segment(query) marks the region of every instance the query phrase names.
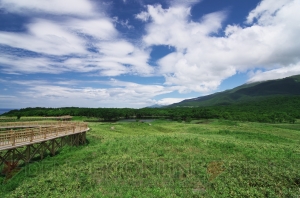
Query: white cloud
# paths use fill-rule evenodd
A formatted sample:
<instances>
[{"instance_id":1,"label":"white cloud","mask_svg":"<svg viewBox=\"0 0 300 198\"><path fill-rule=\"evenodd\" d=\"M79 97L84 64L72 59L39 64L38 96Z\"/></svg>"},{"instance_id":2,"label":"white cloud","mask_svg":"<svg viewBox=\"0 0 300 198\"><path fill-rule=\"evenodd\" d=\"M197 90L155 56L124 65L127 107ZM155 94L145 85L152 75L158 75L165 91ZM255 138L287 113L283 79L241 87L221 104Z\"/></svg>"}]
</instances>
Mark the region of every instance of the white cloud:
<instances>
[{"instance_id":1,"label":"white cloud","mask_svg":"<svg viewBox=\"0 0 300 198\"><path fill-rule=\"evenodd\" d=\"M45 20L35 20L35 21L27 25L28 31L27 33L16 33L0 31L0 44L7 45L16 48L20 48L39 53L55 55L62 55L82 53L86 53L85 45L84 41L61 26L53 22Z\"/></svg>"},{"instance_id":2,"label":"white cloud","mask_svg":"<svg viewBox=\"0 0 300 198\"><path fill-rule=\"evenodd\" d=\"M180 92L195 91L205 93L216 89L223 80L239 72L245 72L257 68L262 68L268 70L284 67L299 62L300 58L300 40L297 38L300 31L299 18L300 20L300 1L294 0L281 0L276 3L270 0L264 0L261 4L250 13L247 19L249 25L244 27L236 25L228 25L224 30L225 36L222 36L222 23L226 17L226 12L218 12L209 14L204 16L198 21L192 21L190 15L190 8L184 4L175 4L169 8L164 9L159 5L153 6L149 5L146 12L141 12L139 16L149 16L151 22L147 24L147 33L143 38L144 43L150 47L154 45L166 45L173 46L176 50L172 53L162 58L158 62L160 68L159 73L165 77L167 85L173 85L178 86Z\"/></svg>"},{"instance_id":3,"label":"white cloud","mask_svg":"<svg viewBox=\"0 0 300 198\"><path fill-rule=\"evenodd\" d=\"M38 73L44 73L59 74L67 72L92 72L101 76L117 76L123 74L137 74L145 76L150 76L153 72L153 68L149 66L146 62L148 58L148 54L135 48L133 52L128 55L126 51L127 49L125 45L125 48L121 43L116 43L115 47L120 49L124 47L124 50L119 51L115 50L110 51L108 48L105 48L107 54L96 54L92 56L85 55L81 57L70 57L65 60L61 61L57 61L50 58L36 57L22 57L11 55L3 54L0 58L0 63L2 64L2 68L0 68L0 71L4 73L15 74L20 74L25 73L29 74ZM114 44L112 42L112 47ZM116 51L117 53L113 53Z\"/></svg>"},{"instance_id":4,"label":"white cloud","mask_svg":"<svg viewBox=\"0 0 300 198\"><path fill-rule=\"evenodd\" d=\"M192 6L194 4L201 2L201 0L183 0L185 1L181 0L170 0L169 3L171 6L183 6L187 7L188 6Z\"/></svg>"},{"instance_id":5,"label":"white cloud","mask_svg":"<svg viewBox=\"0 0 300 198\"><path fill-rule=\"evenodd\" d=\"M260 3L255 9L250 12L247 18L247 23L251 24L252 23L253 23L255 18L257 20L262 24L269 23L269 21L272 21L272 16L276 15L276 13L286 5L292 1L290 0L275 0L277 1L271 0L264 0L260 2Z\"/></svg>"},{"instance_id":6,"label":"white cloud","mask_svg":"<svg viewBox=\"0 0 300 198\"><path fill-rule=\"evenodd\" d=\"M170 54L164 57L158 62L160 66L160 74L165 76L166 84L171 85L178 85L179 91L182 92L194 91L203 92L208 92L217 88L221 82L221 80L235 74L235 69L231 66L222 66L223 63L216 62L213 54L209 54L216 49L210 44L214 38L210 38L209 34L218 32L221 27L222 21L225 17L223 12L212 13L204 16L200 22L194 22L189 20L190 12L190 8L180 6L164 9L160 6L148 6L148 12L151 17L152 21L147 28L147 35L144 36L143 40L148 46L155 45L169 45L176 48L176 52ZM218 68L217 73L216 68Z\"/></svg>"},{"instance_id":7,"label":"white cloud","mask_svg":"<svg viewBox=\"0 0 300 198\"><path fill-rule=\"evenodd\" d=\"M8 73L61 73L70 71L81 72L94 72L99 75L104 76L116 76L124 74L131 74L148 76L153 74L153 68L147 64L149 57L149 52L144 50L121 38L121 36L114 26L113 20L101 15L86 16L84 19L79 17L74 11L74 16L65 17L60 22L52 19L44 19L36 18L26 25L27 31L20 33L0 31L0 44L25 50L25 52L5 51L0 59L0 63L4 66L2 71ZM35 11L44 8L43 12L48 12L57 14L56 9L47 9L43 7L42 2L35 5L34 1L28 2L28 5L18 1L3 1L3 7L13 12L29 12L28 10ZM93 12L91 1L81 1L78 3L89 4L89 6L83 6L83 10ZM32 57L28 56L26 51L39 53L41 58ZM60 14L68 14L69 9L59 9ZM49 1L53 7L58 1ZM25 64L19 64L24 61Z\"/></svg>"},{"instance_id":8,"label":"white cloud","mask_svg":"<svg viewBox=\"0 0 300 198\"><path fill-rule=\"evenodd\" d=\"M119 24L123 26L124 27L125 27L129 29L134 29L134 26L133 26L129 24L129 20L128 19L124 20L120 20L116 15L114 18L113 16L113 20L114 22Z\"/></svg>"},{"instance_id":9,"label":"white cloud","mask_svg":"<svg viewBox=\"0 0 300 198\"><path fill-rule=\"evenodd\" d=\"M68 21L61 25L68 27L70 29L83 34L89 35L97 39L102 40L108 40L115 39L118 35L118 33L110 19L104 17L100 18L94 18L82 20L76 19L72 19Z\"/></svg>"},{"instance_id":10,"label":"white cloud","mask_svg":"<svg viewBox=\"0 0 300 198\"><path fill-rule=\"evenodd\" d=\"M45 0L47 1L41 0L28 0L24 1L16 0L0 0L0 8L4 9L10 12L16 13L31 14L34 12L39 13L46 13L58 15L62 14L65 15L88 16L88 17L96 15L95 14L94 6L90 1L86 0L75 0L77 1L69 0Z\"/></svg>"},{"instance_id":11,"label":"white cloud","mask_svg":"<svg viewBox=\"0 0 300 198\"><path fill-rule=\"evenodd\" d=\"M108 81L91 81L87 83L109 86L108 88L95 88L81 85L88 82L86 81L67 81L61 80L57 81L37 80L23 80L7 81L3 80L4 83L10 85L16 84L20 87L22 87L21 91L18 91L14 99L14 103L18 103L22 108L22 104L33 106L51 106L55 107L70 106L97 107L135 107L133 108L149 106L158 103L153 98L158 95L170 93L177 88L158 85L146 85L112 79ZM2 102L9 103L10 98L4 97ZM171 99L167 99L165 100L160 100L159 103L167 103L167 101L171 101Z\"/></svg>"},{"instance_id":12,"label":"white cloud","mask_svg":"<svg viewBox=\"0 0 300 198\"><path fill-rule=\"evenodd\" d=\"M260 4L265 6L256 8L262 13L258 18L258 21L249 27L243 28L235 26L227 26L233 33L228 38L224 39L227 45L232 52L229 61L241 69L250 69L254 67L262 67L267 69L271 69L280 66L287 66L290 64L294 64L300 60L300 56L298 52L300 49L300 42L298 38L298 33L300 29L299 21L300 15L299 11L300 7L300 1L279 1L282 3L271 5L269 11L267 6L273 2L269 1L264 1ZM252 12L248 15L252 17L253 16ZM272 6L277 5L277 9ZM257 11L254 8L254 13ZM281 5L285 2L284 6Z\"/></svg>"},{"instance_id":13,"label":"white cloud","mask_svg":"<svg viewBox=\"0 0 300 198\"><path fill-rule=\"evenodd\" d=\"M124 41L111 42L103 43L99 43L100 53L102 53L108 56L122 57L127 55L133 53L134 49L134 46L130 43L123 40Z\"/></svg>"},{"instance_id":14,"label":"white cloud","mask_svg":"<svg viewBox=\"0 0 300 198\"><path fill-rule=\"evenodd\" d=\"M186 99L189 99L187 98L163 98L163 99L156 101L156 104L165 106L180 102Z\"/></svg>"},{"instance_id":15,"label":"white cloud","mask_svg":"<svg viewBox=\"0 0 300 198\"><path fill-rule=\"evenodd\" d=\"M104 55L99 60L99 64L102 64L102 62L108 63L109 62L115 62L119 64L125 65L129 72L127 73L130 73L142 75L150 75L152 74L154 70L153 69L147 62L149 58L149 52L139 49L128 42L123 40L119 40L115 42L108 42L110 43L102 42L98 44L98 45L100 53Z\"/></svg>"},{"instance_id":16,"label":"white cloud","mask_svg":"<svg viewBox=\"0 0 300 198\"><path fill-rule=\"evenodd\" d=\"M128 68L117 62L112 61L110 62L106 62L100 61L102 62L96 63L98 64L96 65L101 67L100 75L105 76L117 76L123 74L129 73Z\"/></svg>"},{"instance_id":17,"label":"white cloud","mask_svg":"<svg viewBox=\"0 0 300 198\"><path fill-rule=\"evenodd\" d=\"M56 74L61 73L66 71L68 70L62 67L56 67L52 64L55 64L50 60L46 58L41 58L21 57L11 55L7 55L3 54L0 58L0 62L2 67L0 70L3 73L15 74L30 73L47 73Z\"/></svg>"},{"instance_id":18,"label":"white cloud","mask_svg":"<svg viewBox=\"0 0 300 198\"><path fill-rule=\"evenodd\" d=\"M299 63L287 66L288 67L283 67L276 69L271 70L263 72L254 73L248 81L249 83L263 81L269 80L280 79L291 76L300 74L300 61Z\"/></svg>"},{"instance_id":19,"label":"white cloud","mask_svg":"<svg viewBox=\"0 0 300 198\"><path fill-rule=\"evenodd\" d=\"M0 95L0 100L10 100L16 98L15 96L11 95Z\"/></svg>"},{"instance_id":20,"label":"white cloud","mask_svg":"<svg viewBox=\"0 0 300 198\"><path fill-rule=\"evenodd\" d=\"M149 20L150 16L150 14L146 12L142 11L141 13L135 15L136 19L137 19L141 20L145 22Z\"/></svg>"},{"instance_id":21,"label":"white cloud","mask_svg":"<svg viewBox=\"0 0 300 198\"><path fill-rule=\"evenodd\" d=\"M173 100L169 98L158 101L151 99L158 95L175 91L182 93L193 91L204 93L209 93L217 88L223 80L237 73L260 69L267 71L252 77L250 81L280 77L290 74L297 74L300 60L300 39L298 39L300 30L300 0L279 0L275 2L270 0L264 0L253 10L248 14L246 27L232 24L224 27L222 23L226 18L226 13L221 11L208 14L197 20L191 20L191 6L198 1L170 1L170 7L165 9L160 5L147 5L147 10L135 15L137 19L146 22L146 33L142 38L142 43L138 40L132 41L126 40L116 28L114 23L119 23L124 26L130 26L128 21L108 18L104 12L98 12L92 1L84 0L73 1L69 0L64 1L52 0L47 1L33 0L24 1L14 0L0 0L0 8L12 13L25 14L35 16L25 26L26 32L16 32L0 31L0 44L19 50L2 50L0 58L1 72L6 73L46 73L57 74L67 72L90 72L89 75L116 76L126 74L144 76L156 75L165 77L165 86L132 84L125 82L111 82L113 87L108 89L99 89L87 87L81 87L75 88L61 82L57 84L46 83L28 87L22 93L24 97L36 93L35 103L49 96L54 104L64 104L72 98L77 98L85 104L89 106L89 99L106 105L125 102L123 106L149 106L145 103L166 103ZM152 67L148 64L151 48L157 45L170 45L176 50L157 61L158 67ZM48 15L57 15L48 19ZM64 94L64 99L58 96Z\"/></svg>"},{"instance_id":22,"label":"white cloud","mask_svg":"<svg viewBox=\"0 0 300 198\"><path fill-rule=\"evenodd\" d=\"M137 97L144 97L146 96L151 98L158 95L169 93L175 90L177 88L164 86L158 85L145 85L136 83L120 81L115 79L112 79L108 82L110 86L115 87L119 87L126 90L132 90L130 91L132 95L127 97L133 97L132 99L136 98Z\"/></svg>"}]
</instances>

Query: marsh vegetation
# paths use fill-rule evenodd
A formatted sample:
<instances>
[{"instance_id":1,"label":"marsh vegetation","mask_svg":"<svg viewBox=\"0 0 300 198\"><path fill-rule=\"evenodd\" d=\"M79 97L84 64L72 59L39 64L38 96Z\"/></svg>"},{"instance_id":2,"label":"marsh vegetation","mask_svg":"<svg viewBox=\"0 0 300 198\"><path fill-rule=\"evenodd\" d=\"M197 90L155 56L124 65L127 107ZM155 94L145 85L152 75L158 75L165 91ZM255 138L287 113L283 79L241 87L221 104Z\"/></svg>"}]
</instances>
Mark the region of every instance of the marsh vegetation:
<instances>
[{"instance_id":1,"label":"marsh vegetation","mask_svg":"<svg viewBox=\"0 0 300 198\"><path fill-rule=\"evenodd\" d=\"M87 136L89 143L84 146L63 148L58 155L30 163L24 167L10 179L6 181L5 176L0 177L1 185L1 197L107 197L300 197L300 125L298 120L295 124L272 124L212 119L203 120L194 120L189 123L164 120L157 120L151 123L132 122L104 123L88 123L91 130Z\"/></svg>"}]
</instances>

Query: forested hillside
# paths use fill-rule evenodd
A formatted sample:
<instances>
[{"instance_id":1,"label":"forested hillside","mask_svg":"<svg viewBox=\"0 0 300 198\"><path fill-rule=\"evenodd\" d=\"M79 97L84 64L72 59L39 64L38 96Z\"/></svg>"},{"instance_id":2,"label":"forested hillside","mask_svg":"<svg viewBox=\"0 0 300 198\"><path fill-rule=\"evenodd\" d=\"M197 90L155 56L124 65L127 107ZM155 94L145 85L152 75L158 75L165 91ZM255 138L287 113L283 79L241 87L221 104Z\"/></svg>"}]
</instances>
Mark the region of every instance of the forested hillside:
<instances>
[{"instance_id":1,"label":"forested hillside","mask_svg":"<svg viewBox=\"0 0 300 198\"><path fill-rule=\"evenodd\" d=\"M246 84L237 87L233 89L220 92L209 95L191 99L185 100L181 102L170 105L171 107L194 106L206 106L225 105L255 101L263 100L277 96L300 96L300 75L295 75L297 76L293 76L281 79L258 82Z\"/></svg>"},{"instance_id":2,"label":"forested hillside","mask_svg":"<svg viewBox=\"0 0 300 198\"><path fill-rule=\"evenodd\" d=\"M188 121L192 119L201 119L220 118L244 121L250 121L269 122L273 123L278 122L287 122L291 123L295 122L295 119L300 119L300 96L278 96L256 101L233 104L232 105L203 107L187 107L165 108L145 108L141 109L119 108L80 108L76 107L54 108L44 108L40 107L32 108L28 108L17 110L13 110L2 115L5 116L15 116L19 117L26 116L60 116L64 115L79 116L83 116L96 118L102 121L111 121L126 118L135 118L137 119L151 117L160 117L169 118L175 120L181 120Z\"/></svg>"}]
</instances>

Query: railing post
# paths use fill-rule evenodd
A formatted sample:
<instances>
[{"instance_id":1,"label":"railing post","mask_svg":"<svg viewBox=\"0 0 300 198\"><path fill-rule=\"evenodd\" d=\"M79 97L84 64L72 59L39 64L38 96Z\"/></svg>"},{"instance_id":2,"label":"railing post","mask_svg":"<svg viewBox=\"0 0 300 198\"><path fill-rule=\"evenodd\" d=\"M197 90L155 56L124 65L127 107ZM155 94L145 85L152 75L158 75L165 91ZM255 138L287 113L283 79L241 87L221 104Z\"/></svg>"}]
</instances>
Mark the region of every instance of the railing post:
<instances>
[{"instance_id":1,"label":"railing post","mask_svg":"<svg viewBox=\"0 0 300 198\"><path fill-rule=\"evenodd\" d=\"M15 146L15 132L12 131L12 129L10 130L11 138L12 146Z\"/></svg>"},{"instance_id":2,"label":"railing post","mask_svg":"<svg viewBox=\"0 0 300 198\"><path fill-rule=\"evenodd\" d=\"M30 142L32 142L33 141L34 133L32 128L30 131Z\"/></svg>"},{"instance_id":3,"label":"railing post","mask_svg":"<svg viewBox=\"0 0 300 198\"><path fill-rule=\"evenodd\" d=\"M44 139L46 139L47 133L47 128L45 128L44 137Z\"/></svg>"}]
</instances>

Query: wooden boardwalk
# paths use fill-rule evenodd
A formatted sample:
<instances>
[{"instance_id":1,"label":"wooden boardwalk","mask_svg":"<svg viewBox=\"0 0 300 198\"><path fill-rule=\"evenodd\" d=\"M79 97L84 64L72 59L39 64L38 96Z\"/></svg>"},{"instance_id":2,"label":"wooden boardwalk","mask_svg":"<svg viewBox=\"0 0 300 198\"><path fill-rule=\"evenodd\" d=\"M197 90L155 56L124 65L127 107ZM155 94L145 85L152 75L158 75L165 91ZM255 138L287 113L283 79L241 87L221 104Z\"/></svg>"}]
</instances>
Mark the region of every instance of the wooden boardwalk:
<instances>
[{"instance_id":1,"label":"wooden boardwalk","mask_svg":"<svg viewBox=\"0 0 300 198\"><path fill-rule=\"evenodd\" d=\"M86 133L89 129L86 123L80 122L70 122L66 121L64 122L23 122L1 123L0 126L0 166L4 164L7 166L6 169L11 169L15 166L21 162L28 163L34 158L38 156L43 159L44 155L50 154L51 155L55 155L59 148L63 147L65 145L77 146L86 143Z\"/></svg>"}]
</instances>

